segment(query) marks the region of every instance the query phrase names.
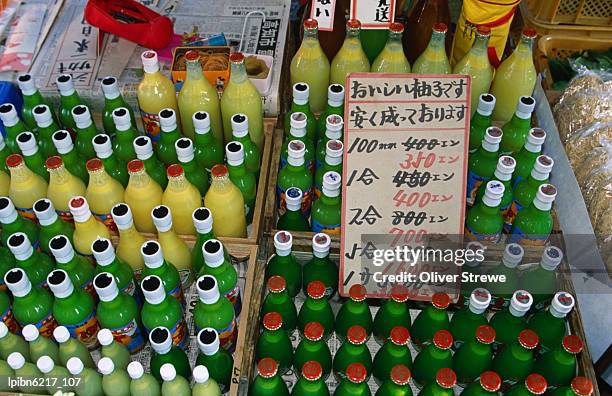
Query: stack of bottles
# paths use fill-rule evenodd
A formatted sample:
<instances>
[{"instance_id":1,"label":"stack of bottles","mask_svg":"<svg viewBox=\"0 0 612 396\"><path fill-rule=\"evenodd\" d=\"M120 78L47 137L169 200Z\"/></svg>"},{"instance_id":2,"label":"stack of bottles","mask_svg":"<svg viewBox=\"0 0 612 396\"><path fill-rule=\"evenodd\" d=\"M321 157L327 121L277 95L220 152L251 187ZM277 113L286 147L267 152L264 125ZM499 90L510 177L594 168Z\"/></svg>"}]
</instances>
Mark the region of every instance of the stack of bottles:
<instances>
[{"instance_id":1,"label":"stack of bottles","mask_svg":"<svg viewBox=\"0 0 612 396\"><path fill-rule=\"evenodd\" d=\"M568 317L574 306L574 296L564 291L536 292L520 289L511 291L508 305L497 306L494 300L499 297L480 285L469 290L465 303L452 304L448 294L441 292L434 294L429 305L421 306L408 300L409 290L398 284L391 289L391 298L379 304L366 298L366 288L360 284L351 285L347 299L335 299L337 266L322 241L330 238L323 233L313 237L313 257L303 265L293 254L291 233L279 230L274 239L276 254L269 258L266 270L267 290L260 313L262 331L255 346L257 373L250 386L249 395L321 395L354 396L423 395L497 395L501 393L512 396L539 395L547 391L556 396L576 395L587 396L593 393L593 384L583 376L577 376L577 360L584 344L578 336L568 333ZM524 275L524 286L544 278L543 271L550 271L551 252L546 252L540 264ZM502 263L494 263L490 272L512 261L515 266L522 260L522 250L517 251L517 245L509 245ZM480 261L473 259L472 273L486 270Z\"/></svg>"}]
</instances>

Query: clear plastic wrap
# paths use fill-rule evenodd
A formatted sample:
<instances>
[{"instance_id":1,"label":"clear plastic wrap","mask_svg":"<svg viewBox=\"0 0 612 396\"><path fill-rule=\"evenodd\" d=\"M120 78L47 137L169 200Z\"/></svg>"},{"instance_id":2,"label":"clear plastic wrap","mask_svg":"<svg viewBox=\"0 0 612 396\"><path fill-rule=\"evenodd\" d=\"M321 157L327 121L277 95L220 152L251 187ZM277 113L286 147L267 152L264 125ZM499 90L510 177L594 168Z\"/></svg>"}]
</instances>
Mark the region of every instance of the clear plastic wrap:
<instances>
[{"instance_id":1,"label":"clear plastic wrap","mask_svg":"<svg viewBox=\"0 0 612 396\"><path fill-rule=\"evenodd\" d=\"M603 147L612 143L612 122L604 123L600 121L579 130L568 139L565 148L572 167L574 167L583 161L591 151L597 147Z\"/></svg>"}]
</instances>

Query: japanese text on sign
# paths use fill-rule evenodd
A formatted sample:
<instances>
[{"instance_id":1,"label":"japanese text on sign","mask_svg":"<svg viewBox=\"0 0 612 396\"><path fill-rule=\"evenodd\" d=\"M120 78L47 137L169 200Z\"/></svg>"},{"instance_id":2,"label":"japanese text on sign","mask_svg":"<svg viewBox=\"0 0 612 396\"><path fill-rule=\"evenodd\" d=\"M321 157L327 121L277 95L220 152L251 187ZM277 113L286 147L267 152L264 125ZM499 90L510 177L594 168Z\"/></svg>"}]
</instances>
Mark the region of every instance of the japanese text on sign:
<instances>
[{"instance_id":1,"label":"japanese text on sign","mask_svg":"<svg viewBox=\"0 0 612 396\"><path fill-rule=\"evenodd\" d=\"M318 31L333 31L333 26L334 16L336 0L314 0L312 4L310 17L318 21Z\"/></svg>"},{"instance_id":2,"label":"japanese text on sign","mask_svg":"<svg viewBox=\"0 0 612 396\"><path fill-rule=\"evenodd\" d=\"M362 28L375 29L386 29L394 22L395 10L395 0L351 0L350 15L351 19L358 19L361 23Z\"/></svg>"}]
</instances>

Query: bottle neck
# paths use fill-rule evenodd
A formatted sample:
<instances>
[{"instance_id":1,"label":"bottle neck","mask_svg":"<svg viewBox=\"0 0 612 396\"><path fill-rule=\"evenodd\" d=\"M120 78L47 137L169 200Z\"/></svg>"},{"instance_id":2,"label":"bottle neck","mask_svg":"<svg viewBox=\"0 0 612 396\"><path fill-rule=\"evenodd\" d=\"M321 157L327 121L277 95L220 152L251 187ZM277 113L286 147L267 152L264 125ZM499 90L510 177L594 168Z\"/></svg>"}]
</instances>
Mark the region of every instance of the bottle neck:
<instances>
[{"instance_id":1,"label":"bottle neck","mask_svg":"<svg viewBox=\"0 0 612 396\"><path fill-rule=\"evenodd\" d=\"M22 163L16 167L9 168L11 179L12 180L16 182L24 182L34 177L34 173Z\"/></svg>"},{"instance_id":2,"label":"bottle neck","mask_svg":"<svg viewBox=\"0 0 612 396\"><path fill-rule=\"evenodd\" d=\"M230 82L233 83L240 83L245 82L248 78L245 65L244 62L235 63L233 62L231 63L230 72Z\"/></svg>"},{"instance_id":3,"label":"bottle neck","mask_svg":"<svg viewBox=\"0 0 612 396\"><path fill-rule=\"evenodd\" d=\"M129 185L133 188L144 188L148 186L151 182L151 179L147 173L143 170L143 171L132 173L130 175L129 181Z\"/></svg>"},{"instance_id":4,"label":"bottle neck","mask_svg":"<svg viewBox=\"0 0 612 396\"><path fill-rule=\"evenodd\" d=\"M64 184L70 181L72 175L66 170L65 166L61 166L58 168L49 170L50 176L50 183L59 184Z\"/></svg>"},{"instance_id":5,"label":"bottle neck","mask_svg":"<svg viewBox=\"0 0 612 396\"><path fill-rule=\"evenodd\" d=\"M490 37L484 35L476 34L476 37L473 45L470 51L472 54L476 55L480 55L487 54L488 52L488 45Z\"/></svg>"},{"instance_id":6,"label":"bottle neck","mask_svg":"<svg viewBox=\"0 0 612 396\"><path fill-rule=\"evenodd\" d=\"M107 172L103 169L99 169L101 170L91 171L89 173L90 177L89 178L89 185L100 186L107 184L109 181L109 176Z\"/></svg>"},{"instance_id":7,"label":"bottle neck","mask_svg":"<svg viewBox=\"0 0 612 396\"><path fill-rule=\"evenodd\" d=\"M442 32L434 31L433 30L431 38L428 45L428 49L434 50L437 51L441 50L444 51L446 33Z\"/></svg>"},{"instance_id":8,"label":"bottle neck","mask_svg":"<svg viewBox=\"0 0 612 396\"><path fill-rule=\"evenodd\" d=\"M401 47L403 45L402 42L402 33L396 32L390 30L389 32L389 36L387 42L387 46L392 47L394 47L398 45Z\"/></svg>"},{"instance_id":9,"label":"bottle neck","mask_svg":"<svg viewBox=\"0 0 612 396\"><path fill-rule=\"evenodd\" d=\"M174 177L170 177L168 181L168 187L171 191L178 192L182 192L188 189L189 183L185 177L183 173L182 175Z\"/></svg>"},{"instance_id":10,"label":"bottle neck","mask_svg":"<svg viewBox=\"0 0 612 396\"><path fill-rule=\"evenodd\" d=\"M202 80L203 78L203 74L201 66L199 59L191 61L186 61L186 68L187 74L186 79L187 81L191 81Z\"/></svg>"},{"instance_id":11,"label":"bottle neck","mask_svg":"<svg viewBox=\"0 0 612 396\"><path fill-rule=\"evenodd\" d=\"M514 52L518 57L528 59L532 57L534 38L522 36L520 41Z\"/></svg>"},{"instance_id":12,"label":"bottle neck","mask_svg":"<svg viewBox=\"0 0 612 396\"><path fill-rule=\"evenodd\" d=\"M346 33L346 37L344 43L343 42L343 47L354 50L358 48L361 48L360 33L360 29L355 29L347 28Z\"/></svg>"},{"instance_id":13,"label":"bottle neck","mask_svg":"<svg viewBox=\"0 0 612 396\"><path fill-rule=\"evenodd\" d=\"M228 175L223 176L217 177L213 176L212 180L212 184L211 187L215 189L217 191L221 193L223 193L229 191L233 185Z\"/></svg>"}]
</instances>

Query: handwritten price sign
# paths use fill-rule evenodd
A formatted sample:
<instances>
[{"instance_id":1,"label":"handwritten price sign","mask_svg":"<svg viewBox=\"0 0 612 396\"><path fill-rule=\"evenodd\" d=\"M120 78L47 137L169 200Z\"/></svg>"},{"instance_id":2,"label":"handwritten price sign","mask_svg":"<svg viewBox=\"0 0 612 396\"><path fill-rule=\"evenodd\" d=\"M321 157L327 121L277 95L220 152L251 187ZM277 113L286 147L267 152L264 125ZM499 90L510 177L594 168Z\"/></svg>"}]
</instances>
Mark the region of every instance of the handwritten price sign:
<instances>
[{"instance_id":1,"label":"handwritten price sign","mask_svg":"<svg viewBox=\"0 0 612 396\"><path fill-rule=\"evenodd\" d=\"M346 149L343 160L342 227L340 270L343 281L340 287L341 294L346 296L351 286L357 283L365 284L369 297L386 297L392 284L384 284L373 276L374 270L370 264L374 251L384 244L392 246L429 243L433 236L440 237L462 234L464 221L470 109L470 77L455 75L406 75L359 73L349 75L346 85L345 122L344 141ZM387 274L413 273L424 270L408 266L403 262L390 261L381 271ZM443 275L452 273L456 268L433 265L429 270ZM415 299L428 299L432 291L413 290Z\"/></svg>"}]
</instances>

